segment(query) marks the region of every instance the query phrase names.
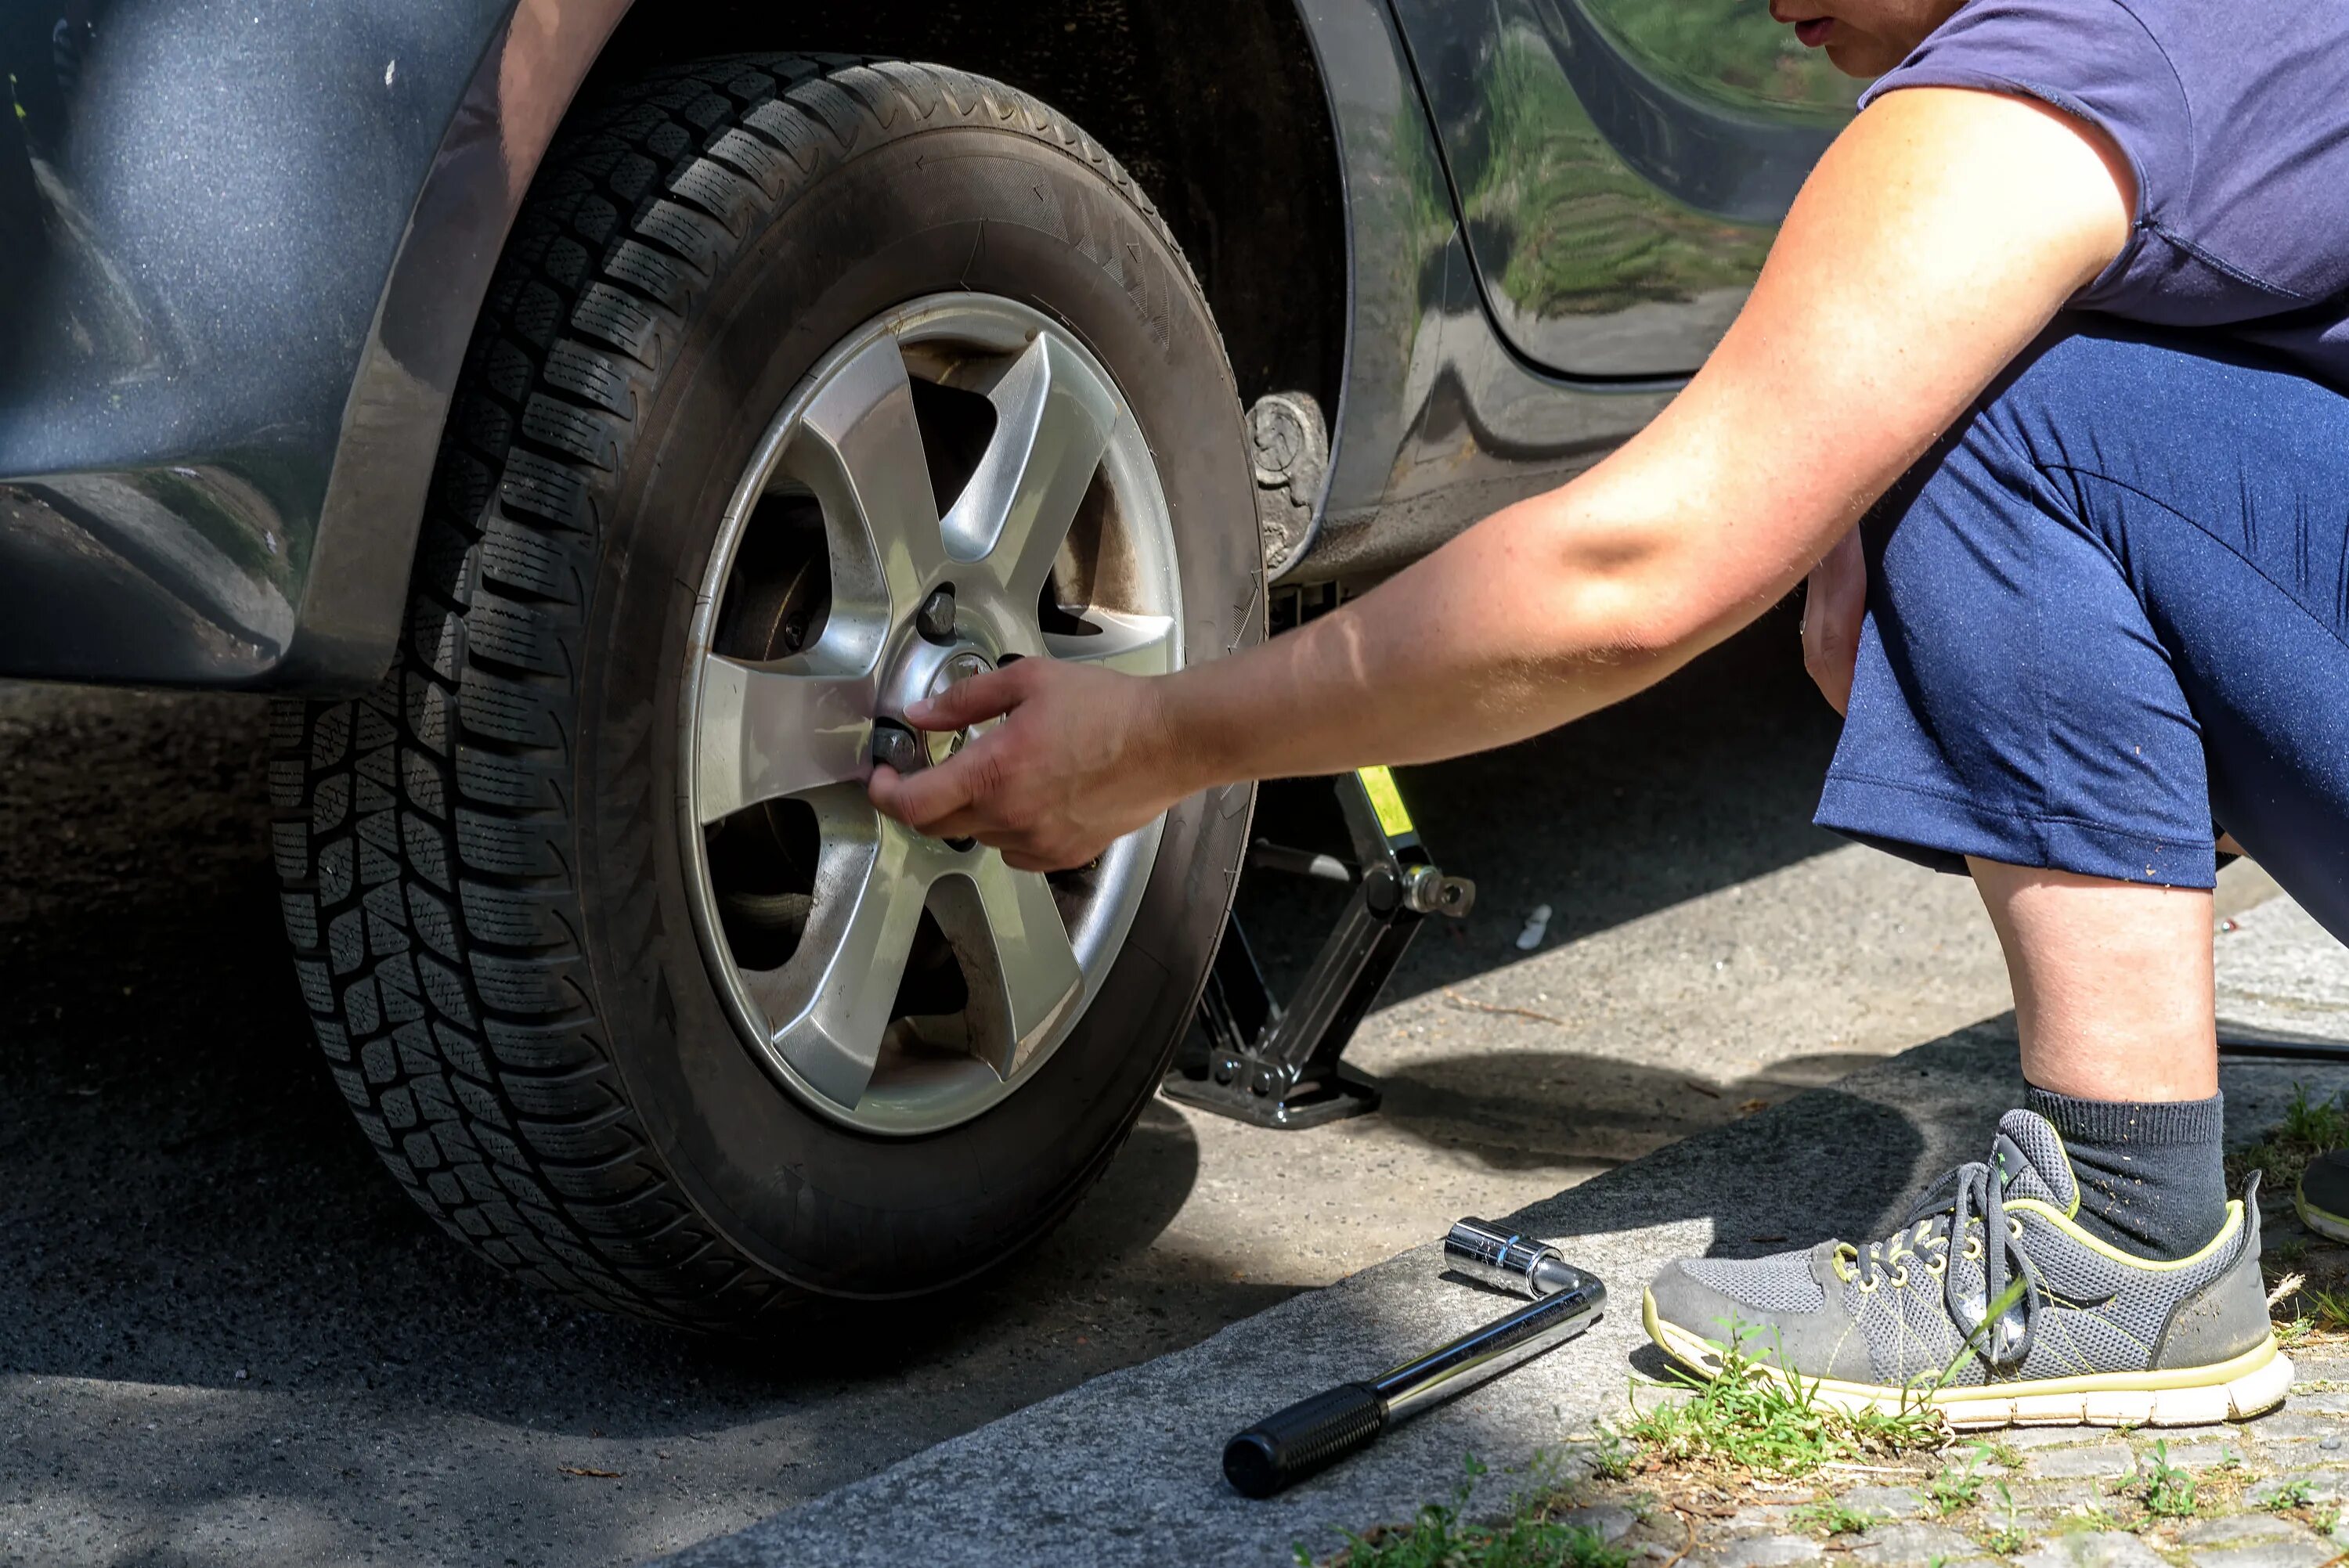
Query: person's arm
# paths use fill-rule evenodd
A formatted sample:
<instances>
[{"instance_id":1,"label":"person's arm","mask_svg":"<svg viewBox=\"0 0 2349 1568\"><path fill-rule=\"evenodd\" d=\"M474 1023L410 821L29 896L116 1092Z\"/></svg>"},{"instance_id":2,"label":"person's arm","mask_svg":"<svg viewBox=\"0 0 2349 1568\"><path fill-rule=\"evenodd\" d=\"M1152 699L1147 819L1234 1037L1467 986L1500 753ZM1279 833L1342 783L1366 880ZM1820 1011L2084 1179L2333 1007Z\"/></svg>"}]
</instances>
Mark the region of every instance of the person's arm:
<instances>
[{"instance_id":1,"label":"person's arm","mask_svg":"<svg viewBox=\"0 0 2349 1568\"><path fill-rule=\"evenodd\" d=\"M905 778L876 769L871 793L881 810L936 836L977 838L1033 870L1079 863L1189 793L1230 781L1441 758L1529 737L1650 686L1754 618L1799 581L2126 242L2134 198L2128 169L2098 131L2031 100L1948 88L1887 93L1832 144L1794 204L1746 306L1699 374L1647 428L1570 485L1495 513L1356 602L1248 652L1146 681L1031 659L965 683L913 713L914 721L941 729L1006 716L945 765Z\"/></svg>"}]
</instances>

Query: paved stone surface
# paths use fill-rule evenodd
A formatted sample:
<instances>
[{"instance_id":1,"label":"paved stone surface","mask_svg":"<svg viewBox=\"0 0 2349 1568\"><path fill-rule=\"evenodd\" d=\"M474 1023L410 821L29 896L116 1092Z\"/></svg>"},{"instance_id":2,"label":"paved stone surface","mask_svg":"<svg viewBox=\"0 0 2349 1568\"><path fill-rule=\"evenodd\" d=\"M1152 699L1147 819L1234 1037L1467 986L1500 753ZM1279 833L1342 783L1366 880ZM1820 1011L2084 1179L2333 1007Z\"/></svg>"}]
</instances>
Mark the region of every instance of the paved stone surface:
<instances>
[{"instance_id":1,"label":"paved stone surface","mask_svg":"<svg viewBox=\"0 0 2349 1568\"><path fill-rule=\"evenodd\" d=\"M2033 1427L2013 1429L1995 1433L1996 1439L2001 1445L2025 1453L2043 1449L2075 1447L2101 1440L2105 1435L2095 1429L2074 1427Z\"/></svg>"},{"instance_id":2,"label":"paved stone surface","mask_svg":"<svg viewBox=\"0 0 2349 1568\"><path fill-rule=\"evenodd\" d=\"M1873 1485L1855 1487L1842 1495L1841 1501L1852 1508L1889 1519L1907 1519L1919 1513L1924 1506L1924 1500L1916 1490L1907 1487Z\"/></svg>"},{"instance_id":3,"label":"paved stone surface","mask_svg":"<svg viewBox=\"0 0 2349 1568\"><path fill-rule=\"evenodd\" d=\"M2349 969L2340 944L2295 904L2281 900L2223 921L2218 940L2220 1037L2332 1043L2349 1042Z\"/></svg>"},{"instance_id":4,"label":"paved stone surface","mask_svg":"<svg viewBox=\"0 0 2349 1568\"><path fill-rule=\"evenodd\" d=\"M2034 1480L2120 1477L2131 1473L2136 1460L2127 1443L2103 1442L2087 1446L2051 1449L2028 1456L2023 1473Z\"/></svg>"},{"instance_id":5,"label":"paved stone surface","mask_svg":"<svg viewBox=\"0 0 2349 1568\"><path fill-rule=\"evenodd\" d=\"M1899 1523L1869 1530L1849 1548L1853 1560L1887 1568L1904 1568L1909 1564L1950 1563L1983 1557L1982 1548L1965 1534L1944 1526L1921 1523Z\"/></svg>"},{"instance_id":6,"label":"paved stone surface","mask_svg":"<svg viewBox=\"0 0 2349 1568\"><path fill-rule=\"evenodd\" d=\"M2196 1568L2319 1568L2340 1554L2339 1547L2310 1532L2295 1530L2289 1535L2224 1547L2197 1549L2185 1553Z\"/></svg>"},{"instance_id":7,"label":"paved stone surface","mask_svg":"<svg viewBox=\"0 0 2349 1568\"><path fill-rule=\"evenodd\" d=\"M2231 1547L2287 1541L2306 1542L2312 1533L2292 1521L2270 1514L2247 1513L2192 1522L2178 1531L2177 1539L2181 1547L2197 1550L2217 1547Z\"/></svg>"},{"instance_id":8,"label":"paved stone surface","mask_svg":"<svg viewBox=\"0 0 2349 1568\"><path fill-rule=\"evenodd\" d=\"M1640 1514L1632 1508L1616 1504L1599 1504L1573 1509L1557 1516L1557 1522L1565 1525L1596 1532L1603 1541L1612 1542L1619 1540L1640 1521Z\"/></svg>"},{"instance_id":9,"label":"paved stone surface","mask_svg":"<svg viewBox=\"0 0 2349 1568\"><path fill-rule=\"evenodd\" d=\"M2182 1442L2168 1440L2162 1459L2169 1465L2192 1471L2241 1463L2243 1457L2242 1444L2224 1441Z\"/></svg>"},{"instance_id":10,"label":"paved stone surface","mask_svg":"<svg viewBox=\"0 0 2349 1568\"><path fill-rule=\"evenodd\" d=\"M2309 1469L2286 1468L2281 1474L2252 1488L2251 1494L2255 1503L2265 1507L2285 1495L2306 1497L2307 1501L2317 1505L2338 1504L2349 1496L2349 1471L2329 1468ZM2292 1462L2293 1455L2282 1456L2288 1468Z\"/></svg>"},{"instance_id":11,"label":"paved stone surface","mask_svg":"<svg viewBox=\"0 0 2349 1568\"><path fill-rule=\"evenodd\" d=\"M2075 1532L2047 1539L2014 1559L2021 1568L2170 1568L2166 1560L2134 1534L2108 1531Z\"/></svg>"},{"instance_id":12,"label":"paved stone surface","mask_svg":"<svg viewBox=\"0 0 2349 1568\"><path fill-rule=\"evenodd\" d=\"M1701 1554L1697 1560L1710 1568L1783 1568L1783 1565L1815 1561L1824 1555L1820 1542L1806 1536L1765 1535L1742 1539L1716 1551Z\"/></svg>"}]
</instances>

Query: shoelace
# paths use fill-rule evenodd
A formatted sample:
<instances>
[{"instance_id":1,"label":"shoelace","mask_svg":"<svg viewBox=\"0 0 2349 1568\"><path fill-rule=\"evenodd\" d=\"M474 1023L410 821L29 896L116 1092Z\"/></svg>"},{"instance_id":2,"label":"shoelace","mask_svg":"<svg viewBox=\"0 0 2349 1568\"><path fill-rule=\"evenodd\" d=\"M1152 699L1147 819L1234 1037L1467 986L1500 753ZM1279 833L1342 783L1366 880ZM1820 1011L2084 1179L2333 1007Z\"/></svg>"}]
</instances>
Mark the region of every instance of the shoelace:
<instances>
[{"instance_id":1,"label":"shoelace","mask_svg":"<svg viewBox=\"0 0 2349 1568\"><path fill-rule=\"evenodd\" d=\"M2027 1357L2032 1342L2041 1291L2037 1270L2006 1220L2002 1181L1994 1167L2023 1157L2002 1134L1994 1144L1991 1161L1968 1162L1951 1171L1914 1203L1901 1226L1889 1239L1850 1251L1854 1274L1864 1288L1899 1266L1899 1254L1939 1243L1945 1253L1953 1237L1961 1241L1977 1216L1983 1228L1983 1292L1979 1299L1962 1290L1957 1269L1943 1267L1944 1305L1968 1342L1993 1368L2018 1365ZM2014 1297L1990 1323L1991 1307L2011 1295Z\"/></svg>"}]
</instances>

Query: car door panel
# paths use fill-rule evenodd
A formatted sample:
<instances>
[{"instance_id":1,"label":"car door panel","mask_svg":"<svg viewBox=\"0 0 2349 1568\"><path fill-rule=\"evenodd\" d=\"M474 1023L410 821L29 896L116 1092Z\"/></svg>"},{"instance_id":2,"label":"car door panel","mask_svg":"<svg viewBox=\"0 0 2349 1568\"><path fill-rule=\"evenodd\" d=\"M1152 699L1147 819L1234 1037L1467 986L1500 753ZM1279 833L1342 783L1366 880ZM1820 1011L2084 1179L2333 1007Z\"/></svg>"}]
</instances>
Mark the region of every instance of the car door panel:
<instances>
[{"instance_id":1,"label":"car door panel","mask_svg":"<svg viewBox=\"0 0 2349 1568\"><path fill-rule=\"evenodd\" d=\"M1698 366L1740 307L1786 206L1818 155L1848 117L1857 88L1769 17L1758 0L1392 0L1431 115L1482 295L1510 346L1544 367L1570 376L1615 378L1678 376Z\"/></svg>"}]
</instances>

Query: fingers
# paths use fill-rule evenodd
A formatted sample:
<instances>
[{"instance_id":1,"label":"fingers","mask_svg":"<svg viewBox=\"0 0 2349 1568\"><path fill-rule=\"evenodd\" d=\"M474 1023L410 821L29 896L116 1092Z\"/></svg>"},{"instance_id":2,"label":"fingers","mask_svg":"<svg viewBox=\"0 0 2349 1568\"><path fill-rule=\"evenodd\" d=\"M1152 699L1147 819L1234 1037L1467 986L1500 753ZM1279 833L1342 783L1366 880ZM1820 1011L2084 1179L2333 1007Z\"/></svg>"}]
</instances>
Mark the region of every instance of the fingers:
<instances>
[{"instance_id":1,"label":"fingers","mask_svg":"<svg viewBox=\"0 0 2349 1568\"><path fill-rule=\"evenodd\" d=\"M908 706L905 717L918 728L936 731L958 729L1009 713L1027 696L1030 677L1026 666L1029 661L1022 660L957 683L942 693Z\"/></svg>"},{"instance_id":2,"label":"fingers","mask_svg":"<svg viewBox=\"0 0 2349 1568\"><path fill-rule=\"evenodd\" d=\"M944 763L905 776L885 766L875 768L867 787L870 799L885 814L932 838L974 837L971 807L986 791L989 776L978 742Z\"/></svg>"}]
</instances>

